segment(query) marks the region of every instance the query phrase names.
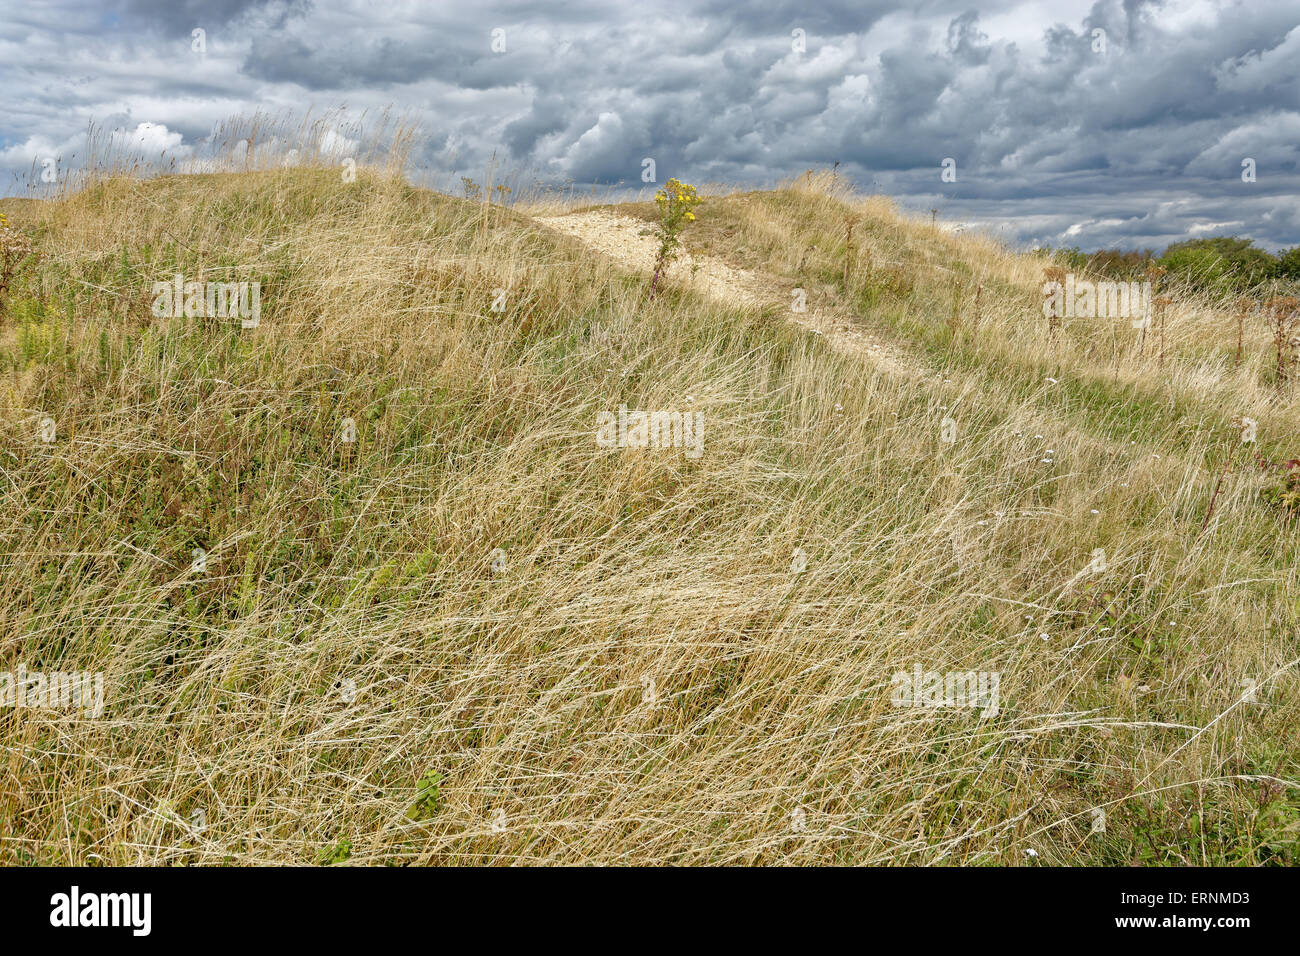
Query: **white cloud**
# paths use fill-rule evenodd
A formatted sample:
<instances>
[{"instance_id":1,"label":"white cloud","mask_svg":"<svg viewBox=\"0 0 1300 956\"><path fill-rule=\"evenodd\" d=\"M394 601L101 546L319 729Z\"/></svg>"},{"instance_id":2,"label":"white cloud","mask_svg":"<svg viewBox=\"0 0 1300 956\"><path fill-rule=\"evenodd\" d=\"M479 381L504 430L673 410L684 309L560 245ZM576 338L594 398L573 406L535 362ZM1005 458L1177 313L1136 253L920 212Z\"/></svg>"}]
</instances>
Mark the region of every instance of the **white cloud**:
<instances>
[{"instance_id":1,"label":"white cloud","mask_svg":"<svg viewBox=\"0 0 1300 956\"><path fill-rule=\"evenodd\" d=\"M114 129L110 135L110 143L115 148L137 153L148 158L157 158L165 151L174 154L187 155L193 148L189 146L184 146L182 133L170 131L165 125L148 122L141 122L131 131L120 128Z\"/></svg>"}]
</instances>

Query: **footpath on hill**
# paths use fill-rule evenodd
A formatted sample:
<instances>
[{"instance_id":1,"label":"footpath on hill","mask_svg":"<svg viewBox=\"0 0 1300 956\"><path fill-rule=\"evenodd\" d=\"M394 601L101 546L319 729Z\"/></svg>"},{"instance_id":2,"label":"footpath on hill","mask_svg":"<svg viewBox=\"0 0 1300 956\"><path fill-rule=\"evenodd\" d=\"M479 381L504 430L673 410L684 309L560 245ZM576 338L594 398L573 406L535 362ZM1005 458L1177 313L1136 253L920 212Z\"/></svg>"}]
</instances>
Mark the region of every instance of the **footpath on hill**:
<instances>
[{"instance_id":1,"label":"footpath on hill","mask_svg":"<svg viewBox=\"0 0 1300 956\"><path fill-rule=\"evenodd\" d=\"M756 307L777 306L791 320L816 334L824 335L834 348L862 356L885 373L913 378L925 375L918 360L895 345L879 342L866 331L846 321L844 317L811 306L804 312L793 312L788 293L783 295L778 281L747 270L731 266L716 258L682 251L665 272L665 278L690 285L698 292L714 299ZM534 218L538 224L575 238L591 249L615 261L631 271L647 270L656 255L656 242L643 221L611 211L591 210L583 212Z\"/></svg>"}]
</instances>

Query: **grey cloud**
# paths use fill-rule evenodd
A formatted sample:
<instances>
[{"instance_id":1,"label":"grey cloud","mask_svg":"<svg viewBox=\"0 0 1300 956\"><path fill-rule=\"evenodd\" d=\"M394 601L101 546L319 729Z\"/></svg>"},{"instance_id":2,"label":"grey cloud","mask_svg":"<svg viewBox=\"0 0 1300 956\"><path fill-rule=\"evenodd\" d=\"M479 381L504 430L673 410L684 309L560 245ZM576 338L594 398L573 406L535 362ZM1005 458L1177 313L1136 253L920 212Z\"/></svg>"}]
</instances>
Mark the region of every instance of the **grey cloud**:
<instances>
[{"instance_id":1,"label":"grey cloud","mask_svg":"<svg viewBox=\"0 0 1300 956\"><path fill-rule=\"evenodd\" d=\"M494 156L547 180L639 184L642 157L655 157L660 175L763 186L809 167L834 163L865 186L895 193L905 205L988 227L1020 243L1161 244L1222 222L1271 246L1300 243L1300 4L1191 6L1191 0L1097 0L1079 19L1063 20L1051 0L929 0L921 5L885 0L780 0L744 8L725 0L665 0L655 7L599 0L541 8L526 1L382 8L361 0L316 0L315 4L228 0L200 7L218 37L204 61L178 56L176 36L188 36L200 4L134 2L118 22L75 0L57 0L53 11L0 29L18 52L15 62L0 64L0 85L18 103L0 112L0 168L21 169L36 153L75 143L87 119L111 117L111 125L163 124L193 144L219 115L288 103L395 108L415 114L428 138L421 166L450 174L478 168ZM940 182L940 161L956 159L958 182ZM1242 183L1240 163L1247 156L1257 163L1257 182ZM505 29L506 52L491 51L491 30ZM792 49L793 29L807 31L806 52ZM1094 29L1105 30L1105 51L1094 50Z\"/></svg>"},{"instance_id":2,"label":"grey cloud","mask_svg":"<svg viewBox=\"0 0 1300 956\"><path fill-rule=\"evenodd\" d=\"M257 14L265 26L279 29L292 17L304 15L311 10L310 0L131 0L126 6L127 18L136 25L154 27L169 36L189 36L194 28L210 29L224 26Z\"/></svg>"}]
</instances>

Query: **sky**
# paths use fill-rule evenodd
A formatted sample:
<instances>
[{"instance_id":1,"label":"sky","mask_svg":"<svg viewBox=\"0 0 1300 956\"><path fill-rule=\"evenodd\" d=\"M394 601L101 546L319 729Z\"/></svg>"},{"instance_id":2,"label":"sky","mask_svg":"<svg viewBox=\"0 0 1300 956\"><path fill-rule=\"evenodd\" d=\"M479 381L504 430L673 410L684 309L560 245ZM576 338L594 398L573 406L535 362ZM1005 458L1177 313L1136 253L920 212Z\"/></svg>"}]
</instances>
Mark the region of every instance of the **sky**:
<instances>
[{"instance_id":1,"label":"sky","mask_svg":"<svg viewBox=\"0 0 1300 956\"><path fill-rule=\"evenodd\" d=\"M337 148L346 154L357 130L387 107L417 123L421 134L412 160L420 175L484 177L485 169L551 185L640 187L651 158L656 179L763 188L808 169L835 165L864 191L889 194L908 210L936 214L955 228L985 230L1016 246L1155 248L1193 237L1245 235L1271 251L1300 244L1300 0L1134 0L997 2L858 0L570 0L562 2L315 0L138 0L115 5L68 1L0 0L0 192L19 195L50 159L61 172L84 161L91 124L142 153L193 161L224 119L260 111L338 117Z\"/></svg>"}]
</instances>

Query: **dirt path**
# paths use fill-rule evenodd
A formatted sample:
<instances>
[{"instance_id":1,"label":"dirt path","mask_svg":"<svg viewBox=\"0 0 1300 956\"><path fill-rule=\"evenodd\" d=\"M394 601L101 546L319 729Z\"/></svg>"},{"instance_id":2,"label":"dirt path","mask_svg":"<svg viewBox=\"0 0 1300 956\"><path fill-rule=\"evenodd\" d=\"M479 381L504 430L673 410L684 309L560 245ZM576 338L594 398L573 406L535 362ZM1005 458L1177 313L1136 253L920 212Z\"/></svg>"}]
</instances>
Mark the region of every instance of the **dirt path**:
<instances>
[{"instance_id":1,"label":"dirt path","mask_svg":"<svg viewBox=\"0 0 1300 956\"><path fill-rule=\"evenodd\" d=\"M844 317L809 306L805 313L792 312L789 294L783 297L779 294L780 283L750 271L732 267L713 257L690 254L684 251L666 272L666 279L692 285L697 291L714 299L745 305L777 305L789 319L816 334L824 335L834 348L861 356L886 373L913 378L923 375L913 357L904 355L898 348L877 341L865 330L855 327ZM611 212L595 210L580 213L536 218L537 223L573 237L632 271L646 271L655 256L656 244L647 223Z\"/></svg>"}]
</instances>

